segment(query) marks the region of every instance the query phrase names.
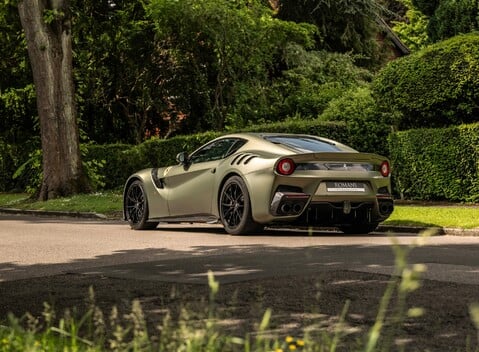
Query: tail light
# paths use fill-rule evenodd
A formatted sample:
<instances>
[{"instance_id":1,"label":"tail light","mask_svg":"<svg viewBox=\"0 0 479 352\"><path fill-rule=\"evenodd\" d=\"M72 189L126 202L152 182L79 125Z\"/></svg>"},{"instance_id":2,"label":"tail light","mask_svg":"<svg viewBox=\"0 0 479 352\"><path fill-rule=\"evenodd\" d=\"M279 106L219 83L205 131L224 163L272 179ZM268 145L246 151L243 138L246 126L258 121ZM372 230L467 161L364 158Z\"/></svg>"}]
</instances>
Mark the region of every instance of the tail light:
<instances>
[{"instance_id":1,"label":"tail light","mask_svg":"<svg viewBox=\"0 0 479 352\"><path fill-rule=\"evenodd\" d=\"M296 166L293 160L288 158L286 158L279 161L276 167L276 171L281 175L291 175L295 170Z\"/></svg>"},{"instance_id":2,"label":"tail light","mask_svg":"<svg viewBox=\"0 0 479 352\"><path fill-rule=\"evenodd\" d=\"M388 177L390 174L390 166L388 161L383 161L380 166L380 172L383 177Z\"/></svg>"}]
</instances>

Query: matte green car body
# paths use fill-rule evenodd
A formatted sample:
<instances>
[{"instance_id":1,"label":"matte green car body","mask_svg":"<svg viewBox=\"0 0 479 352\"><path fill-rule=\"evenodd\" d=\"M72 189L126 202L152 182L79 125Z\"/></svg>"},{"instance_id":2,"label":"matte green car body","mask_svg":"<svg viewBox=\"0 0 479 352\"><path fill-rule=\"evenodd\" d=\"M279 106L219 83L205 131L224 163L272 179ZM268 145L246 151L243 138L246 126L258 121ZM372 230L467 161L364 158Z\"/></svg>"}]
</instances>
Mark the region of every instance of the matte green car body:
<instances>
[{"instance_id":1,"label":"matte green car body","mask_svg":"<svg viewBox=\"0 0 479 352\"><path fill-rule=\"evenodd\" d=\"M222 193L225 183L233 177L237 184L243 181L249 207L245 216L250 216L250 222L256 224L255 231L266 225L290 224L298 226L335 226L346 232L366 233L374 230L379 223L389 217L393 209L389 170L382 174L381 169L385 163L389 169L388 159L378 155L358 152L340 143L320 137L279 134L241 133L221 137L209 143L228 138L241 140L243 144L232 153L218 160L189 163L187 154L179 154L179 163L173 166L142 170L132 175L126 183L124 194L124 216L134 228L141 229L149 226L138 226L129 214L129 208L138 204L128 200L128 192L135 181L144 191L146 213L141 220L143 225L150 224L154 228L159 221L171 222L182 221L221 221L226 225L221 206ZM271 137L314 138L334 146L340 151L328 152L308 152L266 140ZM286 158L296 167L291 174L281 174L277 165ZM236 231L224 226L228 232L238 234L252 232L243 227ZM326 215L326 209L331 209L331 216ZM336 216L337 220L330 218Z\"/></svg>"}]
</instances>

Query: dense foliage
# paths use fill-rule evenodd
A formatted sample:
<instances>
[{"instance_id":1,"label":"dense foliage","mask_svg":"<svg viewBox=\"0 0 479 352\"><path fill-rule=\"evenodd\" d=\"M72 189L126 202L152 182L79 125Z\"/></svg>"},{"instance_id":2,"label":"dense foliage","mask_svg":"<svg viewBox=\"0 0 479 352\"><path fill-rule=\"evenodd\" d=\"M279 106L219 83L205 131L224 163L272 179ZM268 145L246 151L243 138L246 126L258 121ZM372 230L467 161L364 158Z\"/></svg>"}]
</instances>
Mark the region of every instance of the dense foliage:
<instances>
[{"instance_id":1,"label":"dense foliage","mask_svg":"<svg viewBox=\"0 0 479 352\"><path fill-rule=\"evenodd\" d=\"M372 67L376 66L384 58L376 38L381 29L377 19L383 15L384 8L378 1L366 0L281 0L278 9L278 17L285 20L299 22L306 22L314 24L319 30L316 43L316 48L334 52L351 53L358 56L361 65Z\"/></svg>"},{"instance_id":2,"label":"dense foliage","mask_svg":"<svg viewBox=\"0 0 479 352\"><path fill-rule=\"evenodd\" d=\"M332 137L360 150L389 155L388 136L391 124L399 129L446 126L477 121L479 106L479 34L462 35L424 48L429 42L477 29L478 7L474 0L339 0L182 0L116 1L72 0L74 52L74 71L85 167L92 183L101 189L119 187L128 173L143 167L174 163L174 155L186 145L191 150L213 137L229 131L244 130L309 133ZM35 91L15 1L5 1L0 3L0 145L0 191L15 189L34 189L41 178L41 159ZM379 17L394 25L401 38L416 52L412 55L392 62L375 76L385 57L377 39L381 30Z\"/></svg>"},{"instance_id":3,"label":"dense foliage","mask_svg":"<svg viewBox=\"0 0 479 352\"><path fill-rule=\"evenodd\" d=\"M84 138L100 143L125 142L138 143L144 140L147 131L152 131L156 128L167 129L168 123L161 118L161 112L168 107L162 99L165 92L157 85L162 67L156 62L154 54L155 46L153 24L145 19L146 14L140 1L118 1L72 0L75 76L80 123Z\"/></svg>"},{"instance_id":4,"label":"dense foliage","mask_svg":"<svg viewBox=\"0 0 479 352\"><path fill-rule=\"evenodd\" d=\"M479 3L475 0L413 0L413 4L424 14L429 17L429 22L427 26L427 31L432 42L440 41L457 35L471 32L479 29Z\"/></svg>"},{"instance_id":5,"label":"dense foliage","mask_svg":"<svg viewBox=\"0 0 479 352\"><path fill-rule=\"evenodd\" d=\"M155 26L159 53L158 57L165 69L161 77L167 98L172 106L181 113L182 121L176 118L176 123L182 123L184 131L222 130L228 125L255 123L262 120L273 120L275 115L270 108L274 100L278 100L281 93L271 88L272 82L280 73L280 67L284 60L284 53L289 45L293 43L301 47L308 48L313 45L314 26L284 21L274 18L271 10L257 1L203 0L185 0L176 2L165 0L152 0L146 9Z\"/></svg>"},{"instance_id":6,"label":"dense foliage","mask_svg":"<svg viewBox=\"0 0 479 352\"><path fill-rule=\"evenodd\" d=\"M411 51L416 51L424 48L430 43L430 39L427 33L427 27L429 23L428 18L420 11L415 7L412 0L401 0L406 8L406 11L403 17L399 21L397 18L392 20L393 28L394 31L398 36Z\"/></svg>"},{"instance_id":7,"label":"dense foliage","mask_svg":"<svg viewBox=\"0 0 479 352\"><path fill-rule=\"evenodd\" d=\"M285 0L276 8L271 6L274 2L259 0L215 1L211 0L151 1L87 1L72 0L71 7L73 17L74 69L82 140L100 143L138 143L153 136L165 137L214 129L237 128L264 122L281 120L298 112L310 118L322 112L327 103L359 80L368 79L366 71L357 68L357 62L379 64L373 51L378 49L375 38L377 30L375 17L381 7L371 0L360 0L336 2L329 9L327 2L322 2L312 18L308 12L294 14L294 21L287 20L289 3ZM35 94L22 31L14 1L0 3L0 25L2 32L0 51L2 57L0 75L0 135L10 143L26 141L39 134L35 102Z\"/></svg>"},{"instance_id":8,"label":"dense foliage","mask_svg":"<svg viewBox=\"0 0 479 352\"><path fill-rule=\"evenodd\" d=\"M479 33L472 33L467 35L461 35L431 46L407 57L401 58L392 62L380 72L373 85L373 93L378 102L380 108L391 116L391 122L400 129L427 127L438 127L477 121L479 114Z\"/></svg>"},{"instance_id":9,"label":"dense foliage","mask_svg":"<svg viewBox=\"0 0 479 352\"><path fill-rule=\"evenodd\" d=\"M443 200L479 202L479 123L466 125L454 126L442 129L419 129L400 132L390 135L390 147L395 188L401 197L409 199Z\"/></svg>"},{"instance_id":10,"label":"dense foliage","mask_svg":"<svg viewBox=\"0 0 479 352\"><path fill-rule=\"evenodd\" d=\"M32 77L29 63L27 57L25 38L22 32L18 11L16 7L8 2L0 2L0 77L0 137L11 143L23 143L39 133L35 101L35 92L32 81Z\"/></svg>"},{"instance_id":11,"label":"dense foliage","mask_svg":"<svg viewBox=\"0 0 479 352\"><path fill-rule=\"evenodd\" d=\"M379 112L376 103L371 94L369 86L357 87L350 90L340 97L332 101L320 116L320 120L331 121L342 121L346 123L350 132L350 137L349 142L358 150L366 152L374 152L384 155L388 155L388 147L387 138L390 131L390 127Z\"/></svg>"}]
</instances>

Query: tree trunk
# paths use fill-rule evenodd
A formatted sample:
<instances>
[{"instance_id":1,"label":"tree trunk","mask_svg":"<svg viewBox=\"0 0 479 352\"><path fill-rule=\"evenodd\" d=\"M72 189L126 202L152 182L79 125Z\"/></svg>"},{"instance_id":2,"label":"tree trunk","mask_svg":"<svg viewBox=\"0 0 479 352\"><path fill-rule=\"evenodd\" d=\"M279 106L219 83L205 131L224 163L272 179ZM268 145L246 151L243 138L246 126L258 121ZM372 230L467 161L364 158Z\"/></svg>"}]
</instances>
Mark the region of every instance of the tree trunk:
<instances>
[{"instance_id":1,"label":"tree trunk","mask_svg":"<svg viewBox=\"0 0 479 352\"><path fill-rule=\"evenodd\" d=\"M32 68L37 98L37 105L40 122L43 157L43 179L39 199L45 200L82 192L89 190L88 181L84 174L81 159L73 79L72 60L72 52L71 21L68 0L20 0L18 6L21 23L26 35L28 52Z\"/></svg>"}]
</instances>

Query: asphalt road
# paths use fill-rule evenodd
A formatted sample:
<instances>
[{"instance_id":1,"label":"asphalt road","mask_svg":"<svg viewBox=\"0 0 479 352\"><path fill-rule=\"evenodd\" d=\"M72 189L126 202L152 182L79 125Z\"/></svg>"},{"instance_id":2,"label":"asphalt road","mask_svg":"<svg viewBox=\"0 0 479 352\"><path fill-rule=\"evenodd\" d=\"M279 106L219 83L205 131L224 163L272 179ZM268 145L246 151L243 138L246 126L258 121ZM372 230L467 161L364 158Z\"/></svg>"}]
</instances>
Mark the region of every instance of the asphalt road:
<instances>
[{"instance_id":1,"label":"asphalt road","mask_svg":"<svg viewBox=\"0 0 479 352\"><path fill-rule=\"evenodd\" d=\"M132 231L126 223L104 221L0 215L0 281L7 281L69 273L100 275L111 277L193 283L206 283L207 272L211 270L220 281L225 283L284 275L313 274L321 271L342 270L389 274L393 271L394 255L391 245L393 234L377 233L367 236L348 236L333 232L316 232L271 229L259 235L247 236L229 236L217 225L191 224L162 224L154 231ZM423 278L460 283L479 284L479 237L435 236L427 239L426 244L411 250L408 263L423 263L428 268ZM420 242L418 234L395 234L395 241L404 246Z\"/></svg>"}]
</instances>

